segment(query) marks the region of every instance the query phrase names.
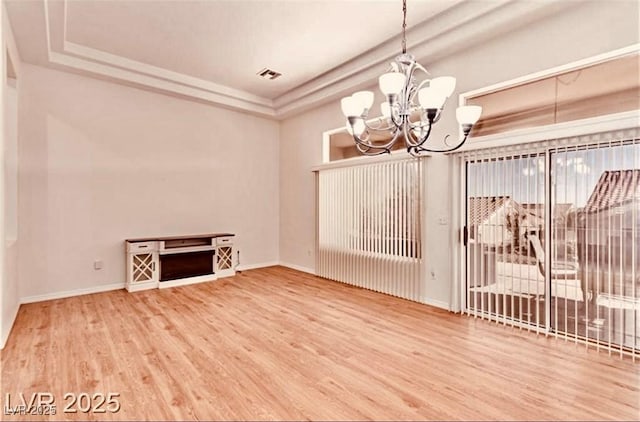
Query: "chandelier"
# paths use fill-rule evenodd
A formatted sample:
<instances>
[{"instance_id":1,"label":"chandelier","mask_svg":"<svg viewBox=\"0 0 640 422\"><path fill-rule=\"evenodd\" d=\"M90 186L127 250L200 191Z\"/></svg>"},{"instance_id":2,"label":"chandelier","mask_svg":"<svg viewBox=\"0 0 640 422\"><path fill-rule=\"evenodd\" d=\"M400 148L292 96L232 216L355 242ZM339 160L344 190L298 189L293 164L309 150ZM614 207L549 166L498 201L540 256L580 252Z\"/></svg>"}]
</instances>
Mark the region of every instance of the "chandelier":
<instances>
[{"instance_id":1,"label":"chandelier","mask_svg":"<svg viewBox=\"0 0 640 422\"><path fill-rule=\"evenodd\" d=\"M402 52L390 65L388 72L379 77L379 86L386 99L380 106L382 117L368 122L368 114L374 102L374 93L370 91L360 91L341 100L341 108L347 119L347 130L353 137L357 148L363 155L378 155L390 152L396 142L403 137L408 153L417 157L423 152L451 152L461 147L465 142L473 126L479 119L482 109L478 106L459 106L456 111L456 116L464 137L457 145L448 144L449 134L444 139L445 149L435 149L427 147L426 143L431 133L432 127L439 120L446 101L455 89L456 79L450 76L438 77L417 82L416 75L418 71L430 76L429 72L415 60L414 56L406 52L406 0L403 1ZM387 141L377 141L373 139L382 135L391 139Z\"/></svg>"}]
</instances>

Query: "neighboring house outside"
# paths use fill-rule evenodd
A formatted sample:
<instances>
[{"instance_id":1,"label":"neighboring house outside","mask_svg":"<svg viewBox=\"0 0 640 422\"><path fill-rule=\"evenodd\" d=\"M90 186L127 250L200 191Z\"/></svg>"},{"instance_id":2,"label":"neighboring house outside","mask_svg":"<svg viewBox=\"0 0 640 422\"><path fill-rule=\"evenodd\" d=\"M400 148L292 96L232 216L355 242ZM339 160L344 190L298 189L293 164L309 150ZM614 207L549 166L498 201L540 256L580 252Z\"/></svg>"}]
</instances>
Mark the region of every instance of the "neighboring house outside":
<instances>
[{"instance_id":1,"label":"neighboring house outside","mask_svg":"<svg viewBox=\"0 0 640 422\"><path fill-rule=\"evenodd\" d=\"M467 216L469 268L474 270L469 273L469 281L471 286L479 286L491 284L496 282L496 268L499 267L499 262L523 261L535 265L527 256L522 254L526 241L524 235L534 222L518 202L507 196L488 196L486 197L472 197L467 199L468 212Z\"/></svg>"},{"instance_id":2,"label":"neighboring house outside","mask_svg":"<svg viewBox=\"0 0 640 422\"><path fill-rule=\"evenodd\" d=\"M469 238L470 242L478 242L491 246L511 246L515 249L527 248L526 233L538 232L540 238L544 240L544 221L545 204L534 203L530 204L521 204L507 196L494 196L492 197L472 197L468 199L468 218ZM564 241L568 236L568 232L575 231L576 224L575 219L575 211L572 204L555 204L553 208L553 238Z\"/></svg>"},{"instance_id":3,"label":"neighboring house outside","mask_svg":"<svg viewBox=\"0 0 640 422\"><path fill-rule=\"evenodd\" d=\"M565 227L571 230L571 227L575 227L575 213L573 204L567 203L553 204L553 217L552 224L557 231ZM545 204L535 203L525 203L520 205L524 211L532 217L531 224L532 226L536 224L543 230L544 226L544 222Z\"/></svg>"},{"instance_id":4,"label":"neighboring house outside","mask_svg":"<svg viewBox=\"0 0 640 422\"><path fill-rule=\"evenodd\" d=\"M626 233L630 236L635 226L636 238L640 231L637 226L640 221L640 169L630 170L604 171L600 178L581 213L580 227L589 230L590 235L586 240L589 245L607 245L611 238L619 238Z\"/></svg>"},{"instance_id":5,"label":"neighboring house outside","mask_svg":"<svg viewBox=\"0 0 640 422\"><path fill-rule=\"evenodd\" d=\"M468 247L467 252L469 263L469 274L468 282L470 287L486 286L495 283L496 279L495 269L496 265L496 249L504 249L511 244L513 237L512 231L507 226L507 219L513 220L518 211L518 204L511 198L507 196L492 196L490 197L470 197L467 201L467 215Z\"/></svg>"},{"instance_id":6,"label":"neighboring house outside","mask_svg":"<svg viewBox=\"0 0 640 422\"><path fill-rule=\"evenodd\" d=\"M512 228L517 224L517 220L513 218L520 214L520 205L508 196L494 196L492 197L474 197L468 198L468 219L467 224L469 231L468 233L470 242L493 246L505 246L512 243L514 237Z\"/></svg>"},{"instance_id":7,"label":"neighboring house outside","mask_svg":"<svg viewBox=\"0 0 640 422\"><path fill-rule=\"evenodd\" d=\"M473 197L468 199L469 255L469 286L477 291L489 292L520 296L529 298L543 294L545 290L543 264L544 260L542 243L544 239L545 211L545 204L521 204L506 195L495 197ZM575 255L575 228L570 247L566 247L568 243L566 226L568 221L575 225L575 212L572 204L556 204L553 210L553 223L562 229L562 239L556 231L554 239L557 244L562 244L563 257L555 253L552 260L552 296L581 301L585 299L580 281L577 277L577 259ZM564 272L561 280L554 276L560 266ZM537 239L537 251L529 239ZM572 256L570 269L566 259L568 255Z\"/></svg>"},{"instance_id":8,"label":"neighboring house outside","mask_svg":"<svg viewBox=\"0 0 640 422\"><path fill-rule=\"evenodd\" d=\"M579 213L578 228L578 237L580 245L585 245L579 250L580 259L589 272L591 288L599 292L606 292L631 297L633 290L640 289L640 221L640 168L632 170L619 170L603 172L585 206ZM635 277L635 283L631 282Z\"/></svg>"}]
</instances>

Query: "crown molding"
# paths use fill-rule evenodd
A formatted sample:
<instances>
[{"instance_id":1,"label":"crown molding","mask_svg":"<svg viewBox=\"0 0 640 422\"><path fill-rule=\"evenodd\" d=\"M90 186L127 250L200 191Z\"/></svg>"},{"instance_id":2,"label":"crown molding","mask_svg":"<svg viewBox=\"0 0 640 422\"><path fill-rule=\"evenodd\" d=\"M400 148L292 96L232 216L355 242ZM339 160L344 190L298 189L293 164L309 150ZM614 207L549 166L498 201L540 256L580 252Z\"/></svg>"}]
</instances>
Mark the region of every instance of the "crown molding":
<instances>
[{"instance_id":1,"label":"crown molding","mask_svg":"<svg viewBox=\"0 0 640 422\"><path fill-rule=\"evenodd\" d=\"M335 99L352 90L373 85L388 62L393 60L398 53L400 35L394 37L339 66L287 92L274 100L188 75L161 68L79 44L67 41L67 0L60 1L44 0L48 58L52 66L77 73L89 75L125 84L207 103L273 119L284 119ZM409 51L419 59L427 57L433 62L453 53L477 44L567 6L572 2L553 0L529 2L514 2L507 0L498 0L490 2L476 2L460 1L437 15L411 28L407 33Z\"/></svg>"},{"instance_id":2,"label":"crown molding","mask_svg":"<svg viewBox=\"0 0 640 422\"><path fill-rule=\"evenodd\" d=\"M247 92L140 62L75 43L66 40L67 26L67 0L59 1L44 0L48 56L49 62L56 67L85 74L89 74L135 86L215 104L220 106L270 118L275 118L275 111L271 99L260 97Z\"/></svg>"},{"instance_id":3,"label":"crown molding","mask_svg":"<svg viewBox=\"0 0 640 422\"><path fill-rule=\"evenodd\" d=\"M549 1L523 2L504 1L496 2L463 2L416 26L407 32L407 40L416 40L407 45L407 50L428 68L429 62L434 63L448 56L480 44L489 39L506 33L516 28L571 6L571 2L551 0ZM275 99L274 103L278 118L283 119L349 94L355 89L370 87L376 84L377 79L387 66L398 54L399 37L395 37L373 49L297 88Z\"/></svg>"},{"instance_id":4,"label":"crown molding","mask_svg":"<svg viewBox=\"0 0 640 422\"><path fill-rule=\"evenodd\" d=\"M87 59L93 62L107 64L117 68L156 78L165 81L172 82L189 87L198 89L215 94L248 102L260 106L269 107L273 108L273 101L268 99L239 90L198 78L140 62L74 43L64 40L64 51L70 55L79 58Z\"/></svg>"}]
</instances>

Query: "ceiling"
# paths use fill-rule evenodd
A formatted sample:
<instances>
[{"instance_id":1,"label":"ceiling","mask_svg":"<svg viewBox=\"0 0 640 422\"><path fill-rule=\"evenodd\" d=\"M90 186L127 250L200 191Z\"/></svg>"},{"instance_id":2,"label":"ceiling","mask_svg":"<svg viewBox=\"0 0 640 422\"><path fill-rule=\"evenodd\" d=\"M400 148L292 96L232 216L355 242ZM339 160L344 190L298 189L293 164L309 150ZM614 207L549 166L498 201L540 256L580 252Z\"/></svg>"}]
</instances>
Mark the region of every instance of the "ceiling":
<instances>
[{"instance_id":1,"label":"ceiling","mask_svg":"<svg viewBox=\"0 0 640 422\"><path fill-rule=\"evenodd\" d=\"M26 62L95 76L170 94L208 102L265 116L279 118L337 95L356 85L371 84L389 60L399 53L402 6L400 0L207 0L202 1L110 0L69 1L65 0L10 0L5 2L21 59ZM532 15L555 1L524 1L529 7L513 7L513 2L504 0L466 1L456 0L408 0L408 47L422 47L421 54L435 55L439 51L424 49L432 40L447 40L454 28L476 26L485 36L500 27L500 13L510 20L518 13ZM266 66L283 74L277 80L265 80L255 74ZM455 42L461 44L469 40L456 36L448 44L443 42L439 49L444 52ZM467 39L473 39L475 33L470 29Z\"/></svg>"},{"instance_id":2,"label":"ceiling","mask_svg":"<svg viewBox=\"0 0 640 422\"><path fill-rule=\"evenodd\" d=\"M75 1L68 4L66 41L75 43L209 81L216 82L267 98L272 99L330 69L377 45L398 33L401 21L401 7L398 1L211 1L175 1ZM454 0L418 1L413 5L411 17L416 21L421 21L454 4ZM272 81L262 79L255 74L266 66L284 75ZM357 24L366 20L366 25Z\"/></svg>"}]
</instances>

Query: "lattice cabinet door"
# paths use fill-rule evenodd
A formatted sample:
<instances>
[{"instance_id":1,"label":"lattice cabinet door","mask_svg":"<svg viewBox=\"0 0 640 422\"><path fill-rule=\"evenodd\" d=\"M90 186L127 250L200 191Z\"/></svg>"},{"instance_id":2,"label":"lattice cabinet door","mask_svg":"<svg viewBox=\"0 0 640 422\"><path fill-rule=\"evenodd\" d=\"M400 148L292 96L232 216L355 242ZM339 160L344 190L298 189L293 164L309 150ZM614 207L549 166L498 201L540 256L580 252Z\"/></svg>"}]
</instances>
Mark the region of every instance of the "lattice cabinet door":
<instances>
[{"instance_id":1,"label":"lattice cabinet door","mask_svg":"<svg viewBox=\"0 0 640 422\"><path fill-rule=\"evenodd\" d=\"M229 238L221 238L217 241L216 264L216 275L219 277L234 275L235 273L233 266L233 245L230 243L231 239Z\"/></svg>"},{"instance_id":2,"label":"lattice cabinet door","mask_svg":"<svg viewBox=\"0 0 640 422\"><path fill-rule=\"evenodd\" d=\"M132 255L132 282L136 283L154 281L156 272L156 263L153 253L148 253L146 254L138 254Z\"/></svg>"},{"instance_id":3,"label":"lattice cabinet door","mask_svg":"<svg viewBox=\"0 0 640 422\"><path fill-rule=\"evenodd\" d=\"M232 246L224 246L217 249L218 253L217 262L218 260L218 270L228 270L232 268Z\"/></svg>"},{"instance_id":4,"label":"lattice cabinet door","mask_svg":"<svg viewBox=\"0 0 640 422\"><path fill-rule=\"evenodd\" d=\"M129 291L134 291L157 287L159 279L159 256L157 251L152 247L144 249L142 245L138 245L132 244L127 255L127 279L126 286Z\"/></svg>"}]
</instances>

